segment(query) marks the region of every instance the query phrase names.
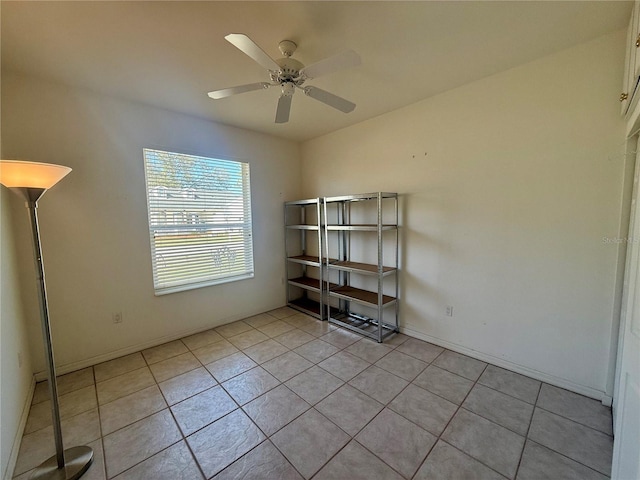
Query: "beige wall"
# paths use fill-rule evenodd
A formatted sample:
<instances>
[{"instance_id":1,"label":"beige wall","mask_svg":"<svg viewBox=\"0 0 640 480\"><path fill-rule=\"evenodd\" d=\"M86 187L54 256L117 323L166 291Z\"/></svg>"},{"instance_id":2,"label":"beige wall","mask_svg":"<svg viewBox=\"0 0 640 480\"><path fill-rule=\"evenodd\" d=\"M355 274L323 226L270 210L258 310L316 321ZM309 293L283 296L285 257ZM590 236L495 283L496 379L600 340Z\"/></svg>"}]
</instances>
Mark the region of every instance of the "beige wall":
<instances>
[{"instance_id":1,"label":"beige wall","mask_svg":"<svg viewBox=\"0 0 640 480\"><path fill-rule=\"evenodd\" d=\"M22 431L21 421L26 419L24 410L30 397L33 376L25 316L22 306L21 293L19 287L17 260L12 218L16 213L27 214L22 201L2 186L0 194L0 343L0 425L0 478L10 478L9 467L13 468L11 458L14 463Z\"/></svg>"},{"instance_id":2,"label":"beige wall","mask_svg":"<svg viewBox=\"0 0 640 480\"><path fill-rule=\"evenodd\" d=\"M621 85L625 32L618 32L302 144L303 197L395 190L402 195L401 325L408 333L596 397L610 394L608 373L612 330L617 331L613 314L618 244L603 244L603 238L619 235L624 165L624 126L616 99ZM454 318L445 316L445 305L454 305Z\"/></svg>"},{"instance_id":3,"label":"beige wall","mask_svg":"<svg viewBox=\"0 0 640 480\"><path fill-rule=\"evenodd\" d=\"M66 371L280 306L284 304L282 200L299 194L299 146L295 143L146 106L105 97L23 76L3 73L2 83L3 158L17 158L63 164L73 168L73 172L43 197L39 205L44 259L47 277L56 362ZM249 161L251 168L254 238L255 278L206 288L156 297L153 289L142 152L145 147ZM26 274L21 287L31 294L27 303L35 371L44 369L33 280ZM30 268L27 217L17 227L23 269ZM122 311L123 324L112 324L112 313Z\"/></svg>"},{"instance_id":4,"label":"beige wall","mask_svg":"<svg viewBox=\"0 0 640 480\"><path fill-rule=\"evenodd\" d=\"M402 193L401 322L406 332L593 396L608 395L615 289L620 244L602 242L620 234L624 164L624 128L616 102L621 78L624 34L620 32L485 79L298 146L287 141L5 72L2 86L3 156L66 164L75 171L41 200L40 214L57 360L64 372L283 304L282 199L382 190ZM256 275L255 279L159 297L153 295L142 159L143 146L245 160L251 162ZM21 279L35 371L44 369L33 278L27 273ZM26 217L18 214L15 220L20 271L33 272ZM123 311L124 323L112 324L112 312ZM445 305L454 305L454 318L444 316Z\"/></svg>"}]
</instances>

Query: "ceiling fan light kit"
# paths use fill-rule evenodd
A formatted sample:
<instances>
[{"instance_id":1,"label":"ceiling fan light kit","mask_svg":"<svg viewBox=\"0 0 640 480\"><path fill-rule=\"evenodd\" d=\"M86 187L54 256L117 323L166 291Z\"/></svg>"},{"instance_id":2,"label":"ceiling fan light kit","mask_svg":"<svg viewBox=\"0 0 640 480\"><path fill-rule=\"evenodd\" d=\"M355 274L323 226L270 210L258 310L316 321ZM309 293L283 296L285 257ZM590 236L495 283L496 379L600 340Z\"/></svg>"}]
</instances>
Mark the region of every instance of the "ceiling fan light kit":
<instances>
[{"instance_id":1,"label":"ceiling fan light kit","mask_svg":"<svg viewBox=\"0 0 640 480\"><path fill-rule=\"evenodd\" d=\"M345 113L353 111L356 105L348 100L316 87L302 85L308 80L344 69L359 65L361 60L358 54L352 50L348 50L305 67L301 62L291 58L297 47L295 42L288 40L284 40L279 43L279 49L284 57L275 60L270 57L256 44L247 36L243 34L229 34L224 38L260 65L268 70L271 83L265 82L252 83L213 91L208 93L209 97L216 100L255 90L266 89L272 86L281 86L281 92L276 111L275 123L286 123L289 119L292 98L296 88L300 89L308 96L314 99Z\"/></svg>"}]
</instances>

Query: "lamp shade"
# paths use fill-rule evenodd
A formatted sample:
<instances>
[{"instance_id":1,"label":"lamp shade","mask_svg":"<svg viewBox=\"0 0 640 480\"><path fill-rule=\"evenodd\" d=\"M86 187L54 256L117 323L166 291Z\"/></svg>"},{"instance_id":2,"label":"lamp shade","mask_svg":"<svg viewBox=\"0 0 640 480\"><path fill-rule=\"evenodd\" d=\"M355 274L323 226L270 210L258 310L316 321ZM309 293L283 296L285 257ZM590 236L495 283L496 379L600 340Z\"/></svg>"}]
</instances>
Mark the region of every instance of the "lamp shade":
<instances>
[{"instance_id":1,"label":"lamp shade","mask_svg":"<svg viewBox=\"0 0 640 480\"><path fill-rule=\"evenodd\" d=\"M0 160L0 183L9 188L29 188L48 189L53 186L69 173L71 173L72 168L53 164L13 160Z\"/></svg>"}]
</instances>

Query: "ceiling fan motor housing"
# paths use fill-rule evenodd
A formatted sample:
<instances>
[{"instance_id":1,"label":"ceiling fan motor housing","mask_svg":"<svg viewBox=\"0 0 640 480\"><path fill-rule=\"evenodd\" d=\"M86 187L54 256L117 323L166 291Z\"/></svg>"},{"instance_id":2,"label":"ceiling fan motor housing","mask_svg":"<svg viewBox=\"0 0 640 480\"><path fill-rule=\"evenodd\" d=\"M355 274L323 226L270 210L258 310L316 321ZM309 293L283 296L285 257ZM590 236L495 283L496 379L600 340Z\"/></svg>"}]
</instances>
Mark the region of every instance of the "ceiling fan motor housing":
<instances>
[{"instance_id":1,"label":"ceiling fan motor housing","mask_svg":"<svg viewBox=\"0 0 640 480\"><path fill-rule=\"evenodd\" d=\"M298 85L302 84L299 71L305 66L300 62L290 57L285 57L276 60L276 63L279 65L280 69L274 80L281 84L284 82L292 82Z\"/></svg>"}]
</instances>

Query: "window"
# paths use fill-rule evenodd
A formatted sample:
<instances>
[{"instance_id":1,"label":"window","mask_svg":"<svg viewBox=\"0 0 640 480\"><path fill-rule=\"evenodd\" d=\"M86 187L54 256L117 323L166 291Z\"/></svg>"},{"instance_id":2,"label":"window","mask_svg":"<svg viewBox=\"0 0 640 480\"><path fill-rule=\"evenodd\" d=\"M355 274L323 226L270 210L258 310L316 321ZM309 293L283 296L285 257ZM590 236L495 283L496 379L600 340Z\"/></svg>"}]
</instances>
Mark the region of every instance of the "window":
<instances>
[{"instance_id":1,"label":"window","mask_svg":"<svg viewBox=\"0 0 640 480\"><path fill-rule=\"evenodd\" d=\"M253 277L253 261L249 163L194 156L149 149L144 149L144 158L154 286L156 295L164 294Z\"/></svg>"}]
</instances>

